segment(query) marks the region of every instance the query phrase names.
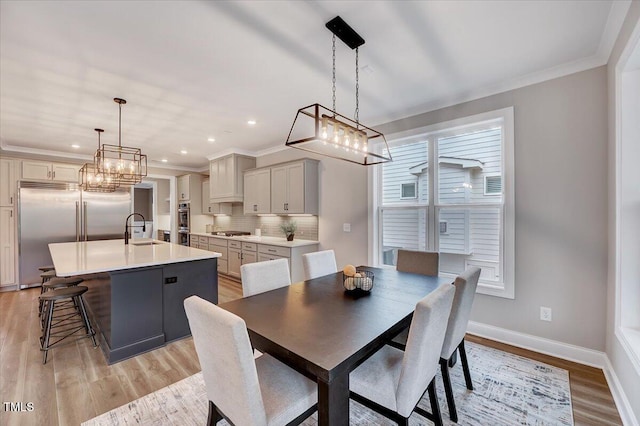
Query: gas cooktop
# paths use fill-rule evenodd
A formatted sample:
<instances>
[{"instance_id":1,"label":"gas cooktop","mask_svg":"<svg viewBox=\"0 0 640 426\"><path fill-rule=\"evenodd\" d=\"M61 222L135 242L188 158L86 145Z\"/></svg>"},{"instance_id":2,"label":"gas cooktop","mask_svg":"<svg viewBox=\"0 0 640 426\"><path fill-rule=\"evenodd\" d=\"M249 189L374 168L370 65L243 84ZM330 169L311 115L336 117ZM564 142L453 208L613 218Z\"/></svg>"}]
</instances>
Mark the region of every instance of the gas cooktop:
<instances>
[{"instance_id":1,"label":"gas cooktop","mask_svg":"<svg viewBox=\"0 0 640 426\"><path fill-rule=\"evenodd\" d=\"M242 231L216 231L212 232L212 235L227 236L235 236L250 235L250 232Z\"/></svg>"}]
</instances>

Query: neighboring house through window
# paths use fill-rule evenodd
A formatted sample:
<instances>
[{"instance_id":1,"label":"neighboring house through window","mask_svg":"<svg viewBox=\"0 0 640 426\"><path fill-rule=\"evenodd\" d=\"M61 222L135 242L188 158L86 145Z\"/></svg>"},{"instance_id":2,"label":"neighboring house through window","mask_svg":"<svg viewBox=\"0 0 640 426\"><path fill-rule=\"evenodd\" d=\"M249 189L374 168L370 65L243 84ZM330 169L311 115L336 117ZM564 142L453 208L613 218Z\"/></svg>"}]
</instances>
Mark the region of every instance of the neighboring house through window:
<instances>
[{"instance_id":1,"label":"neighboring house through window","mask_svg":"<svg viewBox=\"0 0 640 426\"><path fill-rule=\"evenodd\" d=\"M413 134L390 139L389 150L394 160L375 169L377 210L375 215L377 248L374 257L378 265L395 265L398 248L440 252L440 274L456 276L469 266L479 266L482 270L479 292L513 298L514 221L513 214L513 109L509 108L416 130Z\"/></svg>"}]
</instances>

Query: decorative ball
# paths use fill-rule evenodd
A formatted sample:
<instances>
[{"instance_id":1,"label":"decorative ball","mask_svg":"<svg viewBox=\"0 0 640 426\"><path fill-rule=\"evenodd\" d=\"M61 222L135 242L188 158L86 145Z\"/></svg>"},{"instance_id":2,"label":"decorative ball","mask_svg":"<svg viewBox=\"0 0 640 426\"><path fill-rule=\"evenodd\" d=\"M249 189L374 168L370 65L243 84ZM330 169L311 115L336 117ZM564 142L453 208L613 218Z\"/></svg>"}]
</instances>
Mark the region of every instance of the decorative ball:
<instances>
[{"instance_id":1,"label":"decorative ball","mask_svg":"<svg viewBox=\"0 0 640 426\"><path fill-rule=\"evenodd\" d=\"M362 278L362 274L358 272L356 272L354 276L354 278Z\"/></svg>"},{"instance_id":2,"label":"decorative ball","mask_svg":"<svg viewBox=\"0 0 640 426\"><path fill-rule=\"evenodd\" d=\"M350 277L347 277L344 281L344 285L345 289L350 290L354 290L356 287L354 278Z\"/></svg>"},{"instance_id":3,"label":"decorative ball","mask_svg":"<svg viewBox=\"0 0 640 426\"><path fill-rule=\"evenodd\" d=\"M344 275L349 276L354 276L356 273L356 268L352 265L349 264L345 266L343 270Z\"/></svg>"}]
</instances>

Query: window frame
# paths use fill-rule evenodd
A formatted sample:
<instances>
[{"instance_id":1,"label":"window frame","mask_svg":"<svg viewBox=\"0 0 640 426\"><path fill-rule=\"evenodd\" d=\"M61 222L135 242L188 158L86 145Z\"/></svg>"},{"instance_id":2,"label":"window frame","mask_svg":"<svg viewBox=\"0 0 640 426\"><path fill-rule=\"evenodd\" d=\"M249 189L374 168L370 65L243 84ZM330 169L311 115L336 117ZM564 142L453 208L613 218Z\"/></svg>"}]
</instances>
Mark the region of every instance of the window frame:
<instances>
[{"instance_id":1,"label":"window frame","mask_svg":"<svg viewBox=\"0 0 640 426\"><path fill-rule=\"evenodd\" d=\"M477 209L501 207L502 220L500 254L502 261L502 279L500 283L480 280L477 293L511 299L515 299L515 198L514 175L514 107L500 109L463 117L426 126L386 135L389 147L415 142L426 141L428 137L434 140L428 144L428 157L430 166L438 157L436 136L441 137L457 133L462 129L480 129L485 125L489 127L501 121L502 129L502 154L501 159L503 204L489 203L445 204L438 202L438 180L437 167L429 167L428 191L429 201L426 206L428 217L433 219L428 220L428 247L438 250L435 232L439 230L439 211L443 208ZM381 267L391 267L382 263L381 255L382 233L382 224L380 211L382 207L382 167L369 168L369 241L373 242L369 247L369 263ZM441 273L441 276L456 276L452 274Z\"/></svg>"}]
</instances>

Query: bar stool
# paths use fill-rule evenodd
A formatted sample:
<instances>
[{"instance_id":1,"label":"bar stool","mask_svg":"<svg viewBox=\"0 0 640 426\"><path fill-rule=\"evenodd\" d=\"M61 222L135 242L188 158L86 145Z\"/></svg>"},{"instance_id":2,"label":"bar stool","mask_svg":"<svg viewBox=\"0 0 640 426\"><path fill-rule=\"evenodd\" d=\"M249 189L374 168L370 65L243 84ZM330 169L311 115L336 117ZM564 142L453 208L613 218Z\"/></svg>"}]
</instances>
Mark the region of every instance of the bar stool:
<instances>
[{"instance_id":1,"label":"bar stool","mask_svg":"<svg viewBox=\"0 0 640 426\"><path fill-rule=\"evenodd\" d=\"M54 265L48 265L46 266L42 266L38 268L41 272L46 272L51 270L55 270L55 269Z\"/></svg>"},{"instance_id":2,"label":"bar stool","mask_svg":"<svg viewBox=\"0 0 640 426\"><path fill-rule=\"evenodd\" d=\"M97 346L94 331L87 315L82 295L89 289L84 286L76 286L61 288L49 291L39 296L40 300L44 301L44 307L45 326L40 341L41 349L44 353L43 358L43 364L46 364L48 351L57 346L64 340L74 335L79 331L85 329L85 335L76 335L76 340L81 338L88 337L92 339L94 348ZM62 302L67 302L72 301L77 308L68 304L62 306ZM51 343L52 338L57 339Z\"/></svg>"},{"instance_id":3,"label":"bar stool","mask_svg":"<svg viewBox=\"0 0 640 426\"><path fill-rule=\"evenodd\" d=\"M66 278L62 277L54 277L43 283L41 289L41 295L46 292L54 289L70 287L75 286L79 284L85 280L79 277L70 277ZM41 316L45 302L41 299L39 301L39 316ZM41 328L44 328L45 321L43 316L41 319Z\"/></svg>"}]
</instances>

